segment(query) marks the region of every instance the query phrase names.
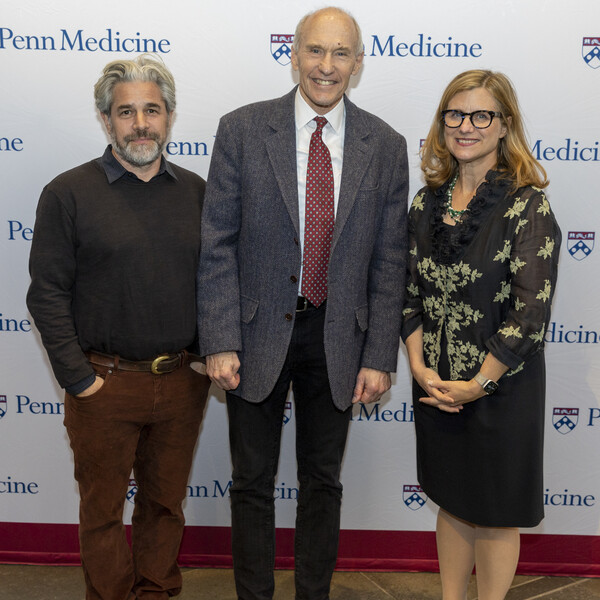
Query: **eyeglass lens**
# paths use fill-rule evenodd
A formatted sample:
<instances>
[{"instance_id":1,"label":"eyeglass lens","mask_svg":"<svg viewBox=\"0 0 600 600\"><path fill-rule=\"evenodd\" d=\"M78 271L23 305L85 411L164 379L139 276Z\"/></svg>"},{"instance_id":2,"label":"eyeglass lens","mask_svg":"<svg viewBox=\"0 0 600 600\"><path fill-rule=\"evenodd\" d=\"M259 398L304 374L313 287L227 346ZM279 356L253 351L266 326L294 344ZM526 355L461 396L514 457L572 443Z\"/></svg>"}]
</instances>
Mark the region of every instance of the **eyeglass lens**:
<instances>
[{"instance_id":1,"label":"eyeglass lens","mask_svg":"<svg viewBox=\"0 0 600 600\"><path fill-rule=\"evenodd\" d=\"M470 119L474 127L479 128L485 128L489 127L492 121L493 117L489 112L483 111L476 111L468 115L465 114L459 111L449 111L444 114L444 121L447 126L452 127L459 127L462 123L464 118L468 116Z\"/></svg>"}]
</instances>

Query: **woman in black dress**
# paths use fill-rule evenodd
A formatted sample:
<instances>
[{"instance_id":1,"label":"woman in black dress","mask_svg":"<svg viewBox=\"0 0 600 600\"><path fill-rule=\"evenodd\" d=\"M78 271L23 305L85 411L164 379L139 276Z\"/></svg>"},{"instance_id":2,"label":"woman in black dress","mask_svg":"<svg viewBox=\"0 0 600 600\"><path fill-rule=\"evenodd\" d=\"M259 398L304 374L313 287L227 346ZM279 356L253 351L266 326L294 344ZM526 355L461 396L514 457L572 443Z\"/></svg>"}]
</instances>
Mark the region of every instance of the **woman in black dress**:
<instances>
[{"instance_id":1,"label":"woman in black dress","mask_svg":"<svg viewBox=\"0 0 600 600\"><path fill-rule=\"evenodd\" d=\"M513 580L519 556L519 527L534 527L543 519L543 441L545 384L544 341L556 279L561 233L542 189L547 185L546 173L529 150L515 93L509 79L500 73L475 70L460 74L447 86L422 151L422 167L427 185L414 197L409 216L410 253L408 290L402 334L407 347L412 375L417 445L418 479L425 493L440 507L437 522L437 545L444 600L464 600L470 575L476 564L479 600L503 600Z\"/></svg>"}]
</instances>

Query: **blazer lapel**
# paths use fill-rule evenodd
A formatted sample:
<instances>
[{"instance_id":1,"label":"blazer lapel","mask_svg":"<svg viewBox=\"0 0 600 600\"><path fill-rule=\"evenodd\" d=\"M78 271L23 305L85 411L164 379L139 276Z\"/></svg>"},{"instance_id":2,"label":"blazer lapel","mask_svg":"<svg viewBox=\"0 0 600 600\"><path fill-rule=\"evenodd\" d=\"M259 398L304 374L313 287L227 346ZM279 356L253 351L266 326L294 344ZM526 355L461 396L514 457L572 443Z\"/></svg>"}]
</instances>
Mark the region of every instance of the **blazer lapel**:
<instances>
[{"instance_id":1,"label":"blazer lapel","mask_svg":"<svg viewBox=\"0 0 600 600\"><path fill-rule=\"evenodd\" d=\"M332 252L339 238L351 211L363 178L373 155L373 149L368 142L369 132L357 107L345 97L346 109L346 123L343 164L339 198L332 243Z\"/></svg>"},{"instance_id":2,"label":"blazer lapel","mask_svg":"<svg viewBox=\"0 0 600 600\"><path fill-rule=\"evenodd\" d=\"M294 102L296 88L289 93L283 96L267 122L273 133L266 140L266 148L281 195L289 213L297 233L299 236L299 218L296 155L296 136Z\"/></svg>"}]
</instances>

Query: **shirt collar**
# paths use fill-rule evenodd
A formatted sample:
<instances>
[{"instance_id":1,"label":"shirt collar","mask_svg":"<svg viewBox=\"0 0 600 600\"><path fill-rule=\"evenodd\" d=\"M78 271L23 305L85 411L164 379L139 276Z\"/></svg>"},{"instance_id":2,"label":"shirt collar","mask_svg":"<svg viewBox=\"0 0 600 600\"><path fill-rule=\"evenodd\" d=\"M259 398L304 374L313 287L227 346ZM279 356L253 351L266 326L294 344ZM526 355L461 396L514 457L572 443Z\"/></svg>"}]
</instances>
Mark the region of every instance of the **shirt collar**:
<instances>
[{"instance_id":1,"label":"shirt collar","mask_svg":"<svg viewBox=\"0 0 600 600\"><path fill-rule=\"evenodd\" d=\"M332 109L324 115L319 115L309 105L303 97L298 86L295 97L295 117L296 129L300 130L313 120L316 116L324 116L335 133L339 134L343 126L345 113L345 105L344 98Z\"/></svg>"},{"instance_id":2,"label":"shirt collar","mask_svg":"<svg viewBox=\"0 0 600 600\"><path fill-rule=\"evenodd\" d=\"M112 152L112 147L109 143L101 159L102 166L108 179L109 184L111 184L125 175L136 180L141 181L137 176L126 169L115 157ZM161 161L158 173L153 179L166 173L177 181L177 177L172 168L169 162L165 160L164 156L161 156Z\"/></svg>"}]
</instances>

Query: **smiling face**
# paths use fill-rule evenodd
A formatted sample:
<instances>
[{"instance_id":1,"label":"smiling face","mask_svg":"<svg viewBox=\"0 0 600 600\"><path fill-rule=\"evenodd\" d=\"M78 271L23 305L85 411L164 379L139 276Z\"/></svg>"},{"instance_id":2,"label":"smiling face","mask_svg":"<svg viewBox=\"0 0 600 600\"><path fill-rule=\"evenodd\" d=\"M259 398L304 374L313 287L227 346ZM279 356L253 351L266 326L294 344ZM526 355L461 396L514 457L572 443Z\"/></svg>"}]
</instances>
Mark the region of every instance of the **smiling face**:
<instances>
[{"instance_id":1,"label":"smiling face","mask_svg":"<svg viewBox=\"0 0 600 600\"><path fill-rule=\"evenodd\" d=\"M320 115L324 115L337 105L342 98L349 84L350 77L359 72L364 53L356 56L357 34L351 19L344 13L329 8L310 16L304 24L297 52L292 48L292 66L299 74L300 92L308 104Z\"/></svg>"},{"instance_id":2,"label":"smiling face","mask_svg":"<svg viewBox=\"0 0 600 600\"><path fill-rule=\"evenodd\" d=\"M485 129L478 129L473 126L469 117L465 117L460 127L454 128L444 127L444 138L448 150L456 159L461 166L468 164L472 168L479 170L484 173L496 166L498 157L497 149L501 138L505 136L507 132L506 124L502 118L495 117L489 127ZM500 111L500 108L491 94L485 88L477 88L461 92L452 97L446 108L466 113L470 113L478 110L495 111Z\"/></svg>"},{"instance_id":3,"label":"smiling face","mask_svg":"<svg viewBox=\"0 0 600 600\"><path fill-rule=\"evenodd\" d=\"M122 82L114 87L110 116L101 114L111 139L115 156L127 168L137 174L141 170L145 171L149 169L158 168L162 152L167 141L171 120L158 85L153 82Z\"/></svg>"}]
</instances>

